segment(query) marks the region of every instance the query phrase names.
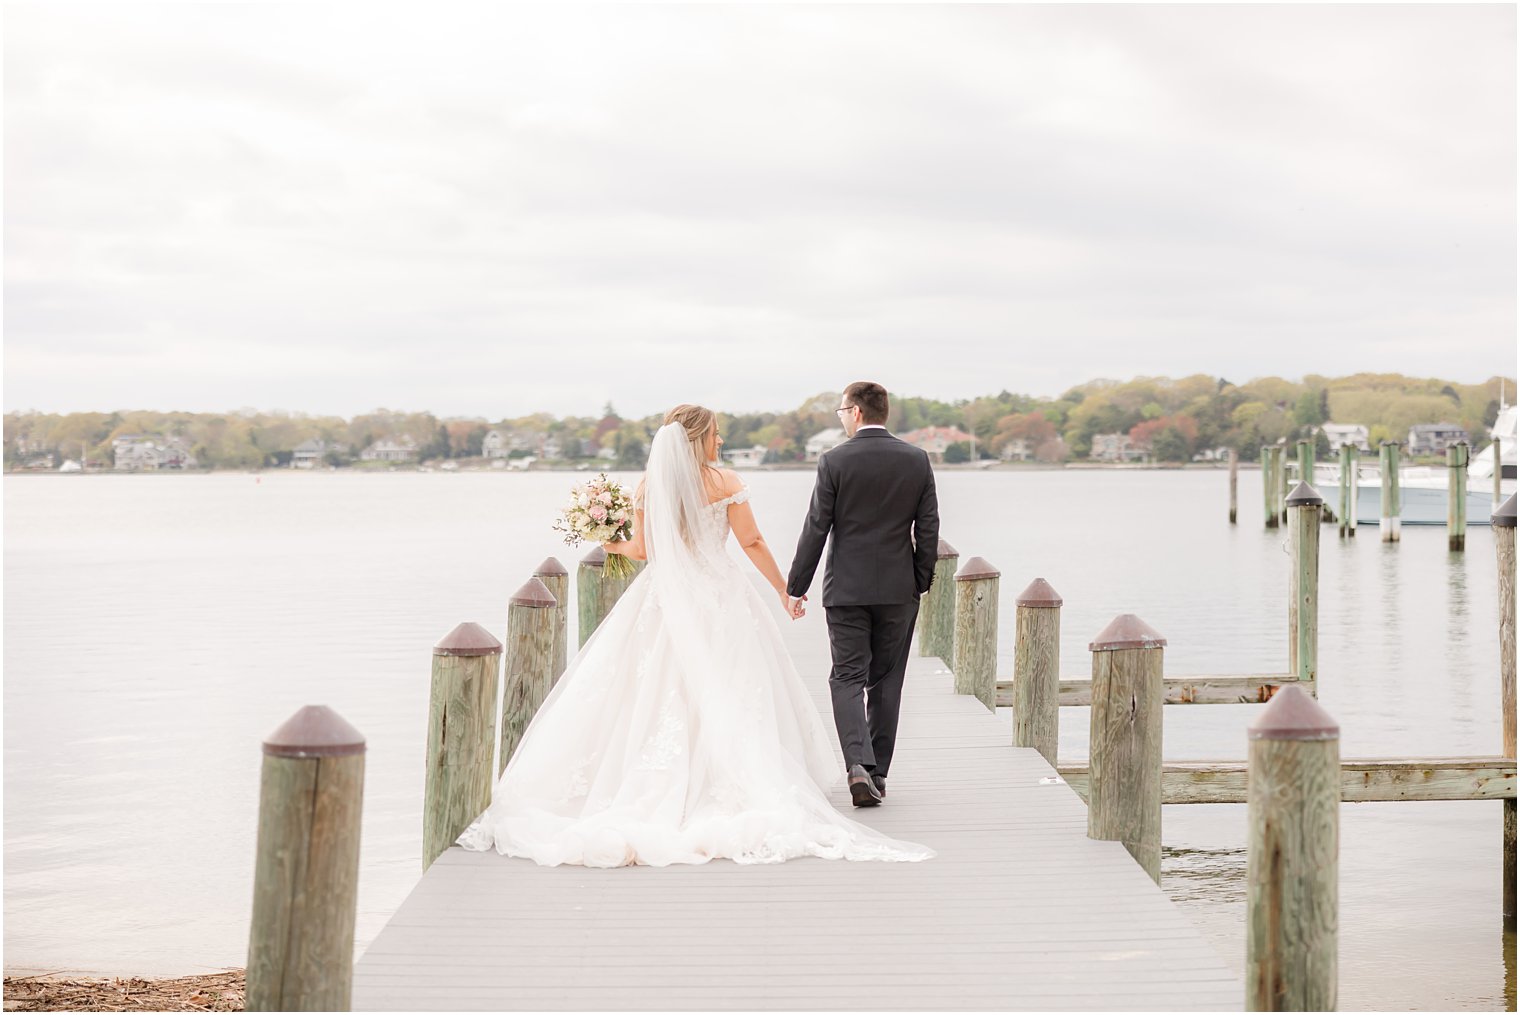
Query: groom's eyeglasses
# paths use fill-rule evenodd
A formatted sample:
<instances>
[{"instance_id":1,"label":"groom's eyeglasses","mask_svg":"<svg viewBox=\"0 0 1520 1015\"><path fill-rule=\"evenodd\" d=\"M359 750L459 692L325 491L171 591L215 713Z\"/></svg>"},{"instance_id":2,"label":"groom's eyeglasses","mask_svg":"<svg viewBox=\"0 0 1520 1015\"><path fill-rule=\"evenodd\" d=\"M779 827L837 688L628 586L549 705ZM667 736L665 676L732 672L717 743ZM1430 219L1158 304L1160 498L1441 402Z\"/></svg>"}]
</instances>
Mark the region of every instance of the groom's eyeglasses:
<instances>
[{"instance_id":1,"label":"groom's eyeglasses","mask_svg":"<svg viewBox=\"0 0 1520 1015\"><path fill-rule=\"evenodd\" d=\"M846 406L835 410L837 415L843 415L851 410L858 409L858 406L850 405L852 406Z\"/></svg>"}]
</instances>

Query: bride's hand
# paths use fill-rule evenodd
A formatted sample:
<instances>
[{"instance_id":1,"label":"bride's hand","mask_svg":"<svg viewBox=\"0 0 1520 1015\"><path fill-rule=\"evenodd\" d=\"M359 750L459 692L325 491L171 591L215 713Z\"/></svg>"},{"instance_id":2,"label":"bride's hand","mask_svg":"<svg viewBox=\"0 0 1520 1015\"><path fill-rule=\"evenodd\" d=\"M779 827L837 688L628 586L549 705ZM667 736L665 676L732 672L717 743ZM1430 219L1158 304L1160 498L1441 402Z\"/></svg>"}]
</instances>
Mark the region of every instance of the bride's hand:
<instances>
[{"instance_id":1,"label":"bride's hand","mask_svg":"<svg viewBox=\"0 0 1520 1015\"><path fill-rule=\"evenodd\" d=\"M784 588L777 592L782 609L784 613L794 620L801 616L800 601L795 604Z\"/></svg>"}]
</instances>

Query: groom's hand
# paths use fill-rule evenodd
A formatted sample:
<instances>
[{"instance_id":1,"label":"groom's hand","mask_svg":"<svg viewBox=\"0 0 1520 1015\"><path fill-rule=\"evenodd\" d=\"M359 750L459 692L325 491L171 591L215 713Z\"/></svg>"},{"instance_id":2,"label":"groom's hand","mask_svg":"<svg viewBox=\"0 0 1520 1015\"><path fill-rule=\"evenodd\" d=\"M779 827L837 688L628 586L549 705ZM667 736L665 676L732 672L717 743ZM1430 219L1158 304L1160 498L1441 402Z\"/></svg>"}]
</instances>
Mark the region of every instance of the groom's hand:
<instances>
[{"instance_id":1,"label":"groom's hand","mask_svg":"<svg viewBox=\"0 0 1520 1015\"><path fill-rule=\"evenodd\" d=\"M805 615L805 610L802 604L807 600L807 596L803 595L795 598L791 603L790 608L790 612L793 619L799 619Z\"/></svg>"}]
</instances>

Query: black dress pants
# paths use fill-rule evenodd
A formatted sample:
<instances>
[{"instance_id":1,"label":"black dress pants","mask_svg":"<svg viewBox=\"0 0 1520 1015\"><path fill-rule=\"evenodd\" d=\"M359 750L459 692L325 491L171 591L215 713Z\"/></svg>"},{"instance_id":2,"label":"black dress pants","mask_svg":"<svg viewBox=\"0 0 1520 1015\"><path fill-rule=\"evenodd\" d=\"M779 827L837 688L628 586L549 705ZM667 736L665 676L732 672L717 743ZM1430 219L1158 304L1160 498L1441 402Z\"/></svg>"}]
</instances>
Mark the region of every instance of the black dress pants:
<instances>
[{"instance_id":1,"label":"black dress pants","mask_svg":"<svg viewBox=\"0 0 1520 1015\"><path fill-rule=\"evenodd\" d=\"M886 777L894 751L905 669L919 603L863 605L825 607L833 663L830 678L833 712L847 770L858 763L872 774Z\"/></svg>"}]
</instances>

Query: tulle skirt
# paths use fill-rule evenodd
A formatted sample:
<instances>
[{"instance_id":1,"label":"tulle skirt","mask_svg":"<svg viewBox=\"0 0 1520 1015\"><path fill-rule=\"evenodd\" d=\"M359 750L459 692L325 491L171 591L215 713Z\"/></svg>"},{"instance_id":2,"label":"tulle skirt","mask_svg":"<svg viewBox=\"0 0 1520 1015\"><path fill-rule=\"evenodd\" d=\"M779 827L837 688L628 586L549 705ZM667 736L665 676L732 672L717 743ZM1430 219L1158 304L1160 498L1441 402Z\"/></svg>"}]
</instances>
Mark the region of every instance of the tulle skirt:
<instances>
[{"instance_id":1,"label":"tulle skirt","mask_svg":"<svg viewBox=\"0 0 1520 1015\"><path fill-rule=\"evenodd\" d=\"M722 857L741 863L773 863L804 856L858 860L917 861L934 855L927 847L892 839L839 813L826 793L844 774L825 725L785 649L773 613L731 559L699 575L663 575L653 563L636 578L543 703L494 790L492 805L457 840L467 849L495 851L546 865L575 864L598 867L700 863Z\"/></svg>"}]
</instances>

